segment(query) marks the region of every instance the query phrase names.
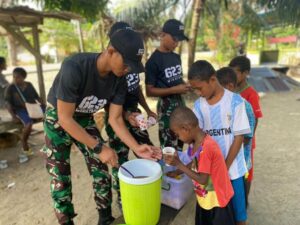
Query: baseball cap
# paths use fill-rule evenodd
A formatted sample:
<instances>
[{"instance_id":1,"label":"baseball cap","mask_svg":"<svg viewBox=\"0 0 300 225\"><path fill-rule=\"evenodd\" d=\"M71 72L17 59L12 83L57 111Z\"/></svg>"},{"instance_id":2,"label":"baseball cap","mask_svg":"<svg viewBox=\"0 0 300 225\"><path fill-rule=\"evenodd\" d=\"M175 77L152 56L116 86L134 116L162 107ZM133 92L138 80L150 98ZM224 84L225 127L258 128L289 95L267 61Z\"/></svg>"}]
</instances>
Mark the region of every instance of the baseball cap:
<instances>
[{"instance_id":1,"label":"baseball cap","mask_svg":"<svg viewBox=\"0 0 300 225\"><path fill-rule=\"evenodd\" d=\"M111 37L113 33L117 31L117 30L124 29L128 29L133 30L133 29L128 23L121 21L114 23L111 27L109 33L108 31L108 36Z\"/></svg>"},{"instance_id":2,"label":"baseball cap","mask_svg":"<svg viewBox=\"0 0 300 225\"><path fill-rule=\"evenodd\" d=\"M130 72L139 73L144 72L145 70L143 65L141 61L142 61L142 57L144 53L144 46L142 38L140 34L132 30L128 29L122 29L115 31L110 38L110 42L113 47L122 55L124 63L130 67Z\"/></svg>"},{"instance_id":3,"label":"baseball cap","mask_svg":"<svg viewBox=\"0 0 300 225\"><path fill-rule=\"evenodd\" d=\"M188 42L189 38L184 34L184 25L179 21L175 19L170 19L166 21L163 26L162 31L169 34L173 37L174 37L179 41L187 40Z\"/></svg>"}]
</instances>

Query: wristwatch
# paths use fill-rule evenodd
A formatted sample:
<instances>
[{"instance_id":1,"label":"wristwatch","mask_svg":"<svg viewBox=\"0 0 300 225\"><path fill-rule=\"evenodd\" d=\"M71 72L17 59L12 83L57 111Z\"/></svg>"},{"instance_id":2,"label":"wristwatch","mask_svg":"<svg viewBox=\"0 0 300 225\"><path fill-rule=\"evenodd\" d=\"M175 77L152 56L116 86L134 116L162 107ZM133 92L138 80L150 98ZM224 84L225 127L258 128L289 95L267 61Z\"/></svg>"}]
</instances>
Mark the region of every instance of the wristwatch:
<instances>
[{"instance_id":1,"label":"wristwatch","mask_svg":"<svg viewBox=\"0 0 300 225\"><path fill-rule=\"evenodd\" d=\"M103 144L102 142L98 142L98 143L93 149L93 153L98 154L100 154L102 150Z\"/></svg>"}]
</instances>

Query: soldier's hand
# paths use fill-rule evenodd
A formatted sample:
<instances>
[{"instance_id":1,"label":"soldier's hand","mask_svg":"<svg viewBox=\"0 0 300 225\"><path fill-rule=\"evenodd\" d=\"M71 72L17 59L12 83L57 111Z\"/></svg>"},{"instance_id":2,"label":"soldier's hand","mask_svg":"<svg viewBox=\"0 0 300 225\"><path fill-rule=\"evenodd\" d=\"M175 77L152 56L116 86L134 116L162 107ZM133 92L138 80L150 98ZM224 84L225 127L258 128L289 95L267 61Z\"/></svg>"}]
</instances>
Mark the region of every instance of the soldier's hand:
<instances>
[{"instance_id":1,"label":"soldier's hand","mask_svg":"<svg viewBox=\"0 0 300 225\"><path fill-rule=\"evenodd\" d=\"M104 145L103 144L102 149L101 153L98 156L102 163L108 164L112 166L112 167L116 167L120 166L118 164L118 157L115 151L112 149Z\"/></svg>"},{"instance_id":2,"label":"soldier's hand","mask_svg":"<svg viewBox=\"0 0 300 225\"><path fill-rule=\"evenodd\" d=\"M162 158L162 154L161 149L157 147L144 144L143 145L139 145L134 151L139 157L146 159L155 160L160 159Z\"/></svg>"}]
</instances>

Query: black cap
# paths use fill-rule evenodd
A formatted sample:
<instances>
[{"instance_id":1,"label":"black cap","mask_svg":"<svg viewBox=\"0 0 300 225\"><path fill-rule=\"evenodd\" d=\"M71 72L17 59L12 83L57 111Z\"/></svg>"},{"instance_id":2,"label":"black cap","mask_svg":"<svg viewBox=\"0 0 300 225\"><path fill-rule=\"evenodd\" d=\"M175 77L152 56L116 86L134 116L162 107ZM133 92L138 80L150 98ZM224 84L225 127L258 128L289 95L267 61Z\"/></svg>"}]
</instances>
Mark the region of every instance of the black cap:
<instances>
[{"instance_id":1,"label":"black cap","mask_svg":"<svg viewBox=\"0 0 300 225\"><path fill-rule=\"evenodd\" d=\"M120 22L117 22L112 25L108 34L109 37L111 37L113 33L117 31L117 30L124 29L128 29L133 30L133 28L127 23L122 21L118 21Z\"/></svg>"},{"instance_id":2,"label":"black cap","mask_svg":"<svg viewBox=\"0 0 300 225\"><path fill-rule=\"evenodd\" d=\"M124 63L130 67L130 72L137 73L144 72L145 70L143 65L141 61L142 61L142 57L144 53L144 46L143 41L141 35L134 31L129 29L122 29L115 32L114 32L110 38L110 42L113 47L122 55Z\"/></svg>"},{"instance_id":3,"label":"black cap","mask_svg":"<svg viewBox=\"0 0 300 225\"><path fill-rule=\"evenodd\" d=\"M166 21L163 26L162 31L169 34L173 37L175 38L179 41L187 40L188 42L189 38L184 34L184 25L179 21L175 19L170 19Z\"/></svg>"}]
</instances>

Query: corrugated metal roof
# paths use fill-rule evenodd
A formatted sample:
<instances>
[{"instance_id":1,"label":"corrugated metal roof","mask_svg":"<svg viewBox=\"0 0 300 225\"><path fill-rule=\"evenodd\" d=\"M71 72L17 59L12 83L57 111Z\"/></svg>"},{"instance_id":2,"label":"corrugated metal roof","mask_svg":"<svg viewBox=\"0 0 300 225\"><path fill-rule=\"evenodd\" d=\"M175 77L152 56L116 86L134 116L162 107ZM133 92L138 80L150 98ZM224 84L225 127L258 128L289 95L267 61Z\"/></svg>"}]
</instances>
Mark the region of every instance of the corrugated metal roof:
<instances>
[{"instance_id":1,"label":"corrugated metal roof","mask_svg":"<svg viewBox=\"0 0 300 225\"><path fill-rule=\"evenodd\" d=\"M284 78L287 76L284 77L279 74L281 73L276 72L271 69L267 67L253 67L250 72L250 76L248 77L248 81L254 88L257 92L274 92L289 91L292 89L291 86L292 82L288 81L289 80ZM294 85L297 83L293 84Z\"/></svg>"}]
</instances>

